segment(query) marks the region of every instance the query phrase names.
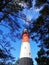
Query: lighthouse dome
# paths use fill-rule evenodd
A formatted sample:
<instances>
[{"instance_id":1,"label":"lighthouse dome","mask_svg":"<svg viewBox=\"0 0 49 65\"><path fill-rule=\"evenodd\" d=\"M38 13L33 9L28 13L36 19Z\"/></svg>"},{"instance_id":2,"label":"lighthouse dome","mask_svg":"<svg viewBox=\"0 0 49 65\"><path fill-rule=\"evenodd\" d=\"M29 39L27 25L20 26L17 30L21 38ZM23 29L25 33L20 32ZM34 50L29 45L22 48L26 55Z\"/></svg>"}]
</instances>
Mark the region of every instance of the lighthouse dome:
<instances>
[{"instance_id":1,"label":"lighthouse dome","mask_svg":"<svg viewBox=\"0 0 49 65\"><path fill-rule=\"evenodd\" d=\"M27 32L27 29L24 29L24 32Z\"/></svg>"}]
</instances>

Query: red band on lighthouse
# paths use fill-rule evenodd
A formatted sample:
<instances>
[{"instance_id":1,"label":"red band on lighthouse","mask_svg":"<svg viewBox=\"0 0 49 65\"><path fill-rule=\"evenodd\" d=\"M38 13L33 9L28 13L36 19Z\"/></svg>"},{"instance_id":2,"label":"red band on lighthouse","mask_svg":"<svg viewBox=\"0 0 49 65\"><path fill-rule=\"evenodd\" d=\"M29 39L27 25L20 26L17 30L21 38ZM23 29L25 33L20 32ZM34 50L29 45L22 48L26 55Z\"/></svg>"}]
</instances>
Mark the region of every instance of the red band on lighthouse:
<instances>
[{"instance_id":1,"label":"red band on lighthouse","mask_svg":"<svg viewBox=\"0 0 49 65\"><path fill-rule=\"evenodd\" d=\"M29 36L28 32L24 32L22 35L22 42L29 42Z\"/></svg>"}]
</instances>

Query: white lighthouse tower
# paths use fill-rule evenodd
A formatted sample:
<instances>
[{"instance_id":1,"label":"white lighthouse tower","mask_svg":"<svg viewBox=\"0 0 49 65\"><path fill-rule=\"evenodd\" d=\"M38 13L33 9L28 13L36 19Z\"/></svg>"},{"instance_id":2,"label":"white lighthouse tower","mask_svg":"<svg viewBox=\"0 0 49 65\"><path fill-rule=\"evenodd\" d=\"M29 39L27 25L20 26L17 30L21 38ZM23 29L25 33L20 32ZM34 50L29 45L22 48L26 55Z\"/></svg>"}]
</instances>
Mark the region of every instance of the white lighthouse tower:
<instances>
[{"instance_id":1,"label":"white lighthouse tower","mask_svg":"<svg viewBox=\"0 0 49 65\"><path fill-rule=\"evenodd\" d=\"M29 34L27 30L28 29L25 29L22 34L22 43L20 55L19 65L33 65L32 56L31 57L30 45L29 38Z\"/></svg>"}]
</instances>

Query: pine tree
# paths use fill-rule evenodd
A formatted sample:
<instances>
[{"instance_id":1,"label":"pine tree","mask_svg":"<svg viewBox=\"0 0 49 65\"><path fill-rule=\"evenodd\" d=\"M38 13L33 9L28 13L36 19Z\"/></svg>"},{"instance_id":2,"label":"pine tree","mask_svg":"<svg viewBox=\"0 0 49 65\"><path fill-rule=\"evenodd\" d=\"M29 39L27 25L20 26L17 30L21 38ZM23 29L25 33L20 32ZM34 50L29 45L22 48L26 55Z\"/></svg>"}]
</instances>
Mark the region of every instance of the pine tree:
<instances>
[{"instance_id":1,"label":"pine tree","mask_svg":"<svg viewBox=\"0 0 49 65\"><path fill-rule=\"evenodd\" d=\"M44 8L40 11L41 15L34 24L35 26L32 30L33 32L37 32L39 36L38 42L40 39L41 42L39 46L41 48L38 52L37 55L38 55L37 59L36 57L37 65L49 65L49 25L48 27L49 23L49 3L48 5L49 1L47 0L42 0L44 1L40 0L42 1L39 0L35 0L37 1L36 5L39 9L43 4L44 6ZM33 29L34 29L34 30L33 31ZM37 41L37 40L36 39L36 41Z\"/></svg>"}]
</instances>

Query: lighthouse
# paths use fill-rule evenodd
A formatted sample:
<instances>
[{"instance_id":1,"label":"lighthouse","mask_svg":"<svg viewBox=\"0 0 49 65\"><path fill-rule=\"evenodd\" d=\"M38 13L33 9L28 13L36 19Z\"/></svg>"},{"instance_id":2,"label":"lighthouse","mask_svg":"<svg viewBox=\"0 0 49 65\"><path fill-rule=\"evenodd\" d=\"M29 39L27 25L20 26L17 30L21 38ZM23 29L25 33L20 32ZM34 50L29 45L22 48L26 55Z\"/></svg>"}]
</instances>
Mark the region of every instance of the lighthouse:
<instances>
[{"instance_id":1,"label":"lighthouse","mask_svg":"<svg viewBox=\"0 0 49 65\"><path fill-rule=\"evenodd\" d=\"M20 56L19 65L33 65L32 56L31 56L30 43L29 38L29 34L27 30L28 29L24 29L23 33L22 34L22 43L21 47Z\"/></svg>"}]
</instances>

